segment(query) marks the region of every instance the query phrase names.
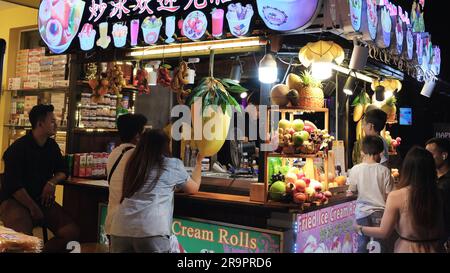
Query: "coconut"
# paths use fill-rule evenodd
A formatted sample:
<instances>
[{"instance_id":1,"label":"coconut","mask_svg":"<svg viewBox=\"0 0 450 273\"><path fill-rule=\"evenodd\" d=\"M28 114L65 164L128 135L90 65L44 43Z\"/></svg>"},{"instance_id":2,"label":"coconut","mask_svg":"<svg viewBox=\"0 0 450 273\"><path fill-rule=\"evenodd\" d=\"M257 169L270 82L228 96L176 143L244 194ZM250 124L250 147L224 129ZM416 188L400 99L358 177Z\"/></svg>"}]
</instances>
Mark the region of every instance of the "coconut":
<instances>
[{"instance_id":1,"label":"coconut","mask_svg":"<svg viewBox=\"0 0 450 273\"><path fill-rule=\"evenodd\" d=\"M289 102L288 96L289 90L290 90L288 86L283 84L278 84L273 87L271 91L271 99L272 103L281 106L286 106Z\"/></svg>"}]
</instances>

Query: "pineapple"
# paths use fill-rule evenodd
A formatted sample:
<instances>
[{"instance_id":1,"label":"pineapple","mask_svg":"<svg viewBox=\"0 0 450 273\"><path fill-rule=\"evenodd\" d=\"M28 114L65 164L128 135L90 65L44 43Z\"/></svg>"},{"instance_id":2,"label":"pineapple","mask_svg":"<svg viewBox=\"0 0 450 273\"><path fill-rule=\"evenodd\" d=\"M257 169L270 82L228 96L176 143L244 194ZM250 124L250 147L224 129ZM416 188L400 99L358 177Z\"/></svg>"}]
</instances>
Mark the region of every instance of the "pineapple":
<instances>
[{"instance_id":1,"label":"pineapple","mask_svg":"<svg viewBox=\"0 0 450 273\"><path fill-rule=\"evenodd\" d=\"M387 122L395 122L396 120L396 116L397 108L395 104L396 103L396 99L395 96L392 96L392 97L386 100L385 104L381 106L381 110L383 110L387 115Z\"/></svg>"},{"instance_id":2,"label":"pineapple","mask_svg":"<svg viewBox=\"0 0 450 273\"><path fill-rule=\"evenodd\" d=\"M324 95L321 82L313 78L309 71L303 71L300 76L302 81L302 87L299 91L299 106L303 108L319 108L324 107Z\"/></svg>"}]
</instances>

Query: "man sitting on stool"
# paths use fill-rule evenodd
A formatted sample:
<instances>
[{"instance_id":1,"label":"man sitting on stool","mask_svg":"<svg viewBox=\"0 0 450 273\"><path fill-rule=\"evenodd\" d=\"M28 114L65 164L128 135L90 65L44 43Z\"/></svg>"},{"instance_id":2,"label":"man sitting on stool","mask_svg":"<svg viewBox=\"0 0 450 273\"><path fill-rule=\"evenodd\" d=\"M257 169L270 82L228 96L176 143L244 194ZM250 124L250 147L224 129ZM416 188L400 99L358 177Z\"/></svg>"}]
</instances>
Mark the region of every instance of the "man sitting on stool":
<instances>
[{"instance_id":1,"label":"man sitting on stool","mask_svg":"<svg viewBox=\"0 0 450 273\"><path fill-rule=\"evenodd\" d=\"M77 240L79 236L79 230L77 226L60 205L55 202L55 186L66 178L67 168L59 147L55 140L50 137L56 134L57 125L53 105L35 105L29 113L29 119L32 126L32 131L15 141L6 151L3 156L5 167L4 180L0 192L0 218L6 227L32 236L33 227L43 225L51 230L55 236L44 245L44 252L56 252L65 251L68 242Z\"/></svg>"}]
</instances>

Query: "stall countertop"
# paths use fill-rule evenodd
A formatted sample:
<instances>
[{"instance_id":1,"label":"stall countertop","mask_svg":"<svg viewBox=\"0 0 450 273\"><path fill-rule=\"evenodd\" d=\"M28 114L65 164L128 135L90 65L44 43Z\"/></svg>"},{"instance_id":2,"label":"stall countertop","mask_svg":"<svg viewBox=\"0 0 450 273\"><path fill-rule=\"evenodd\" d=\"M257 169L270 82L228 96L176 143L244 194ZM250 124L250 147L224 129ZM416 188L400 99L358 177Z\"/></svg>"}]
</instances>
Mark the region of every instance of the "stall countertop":
<instances>
[{"instance_id":1,"label":"stall countertop","mask_svg":"<svg viewBox=\"0 0 450 273\"><path fill-rule=\"evenodd\" d=\"M106 180L87 179L85 178L76 178L72 177L70 178L63 183L65 184L83 186L85 186L97 188L107 189L109 188L108 181Z\"/></svg>"}]
</instances>

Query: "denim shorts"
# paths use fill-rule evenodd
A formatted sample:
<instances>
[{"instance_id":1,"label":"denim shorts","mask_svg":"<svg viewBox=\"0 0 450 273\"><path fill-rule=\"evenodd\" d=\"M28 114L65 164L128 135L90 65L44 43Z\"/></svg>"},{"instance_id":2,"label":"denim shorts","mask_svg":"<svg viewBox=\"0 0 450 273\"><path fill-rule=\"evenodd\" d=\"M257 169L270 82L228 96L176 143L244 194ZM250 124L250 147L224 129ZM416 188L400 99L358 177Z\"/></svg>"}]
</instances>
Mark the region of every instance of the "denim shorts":
<instances>
[{"instance_id":1,"label":"denim shorts","mask_svg":"<svg viewBox=\"0 0 450 273\"><path fill-rule=\"evenodd\" d=\"M376 211L366 217L362 218L356 220L358 225L364 226L375 227L380 227L381 221L383 215L383 211ZM394 234L389 237L390 238L384 239L380 239L374 238L374 241L380 242L381 253L393 253L395 241L397 236ZM368 253L367 245L370 241L370 237L362 235L358 235L358 253Z\"/></svg>"}]
</instances>

